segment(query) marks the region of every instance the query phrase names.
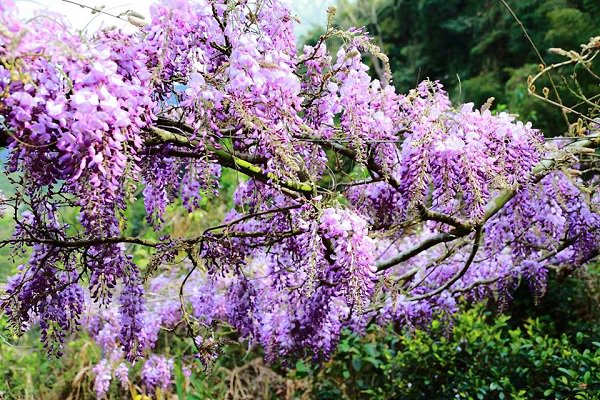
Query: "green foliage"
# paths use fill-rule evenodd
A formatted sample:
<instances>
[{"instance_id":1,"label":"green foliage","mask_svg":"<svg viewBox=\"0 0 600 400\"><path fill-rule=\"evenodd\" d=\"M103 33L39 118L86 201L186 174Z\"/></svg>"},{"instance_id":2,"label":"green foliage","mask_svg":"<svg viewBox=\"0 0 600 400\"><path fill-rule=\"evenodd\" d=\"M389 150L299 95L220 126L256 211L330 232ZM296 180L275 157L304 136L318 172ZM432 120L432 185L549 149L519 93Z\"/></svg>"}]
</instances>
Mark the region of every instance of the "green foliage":
<instances>
[{"instance_id":1,"label":"green foliage","mask_svg":"<svg viewBox=\"0 0 600 400\"><path fill-rule=\"evenodd\" d=\"M600 339L600 307L600 263L590 267L586 271L582 271L575 276L548 279L547 295L538 301L533 297L527 283L523 282L513 295L513 300L507 305L506 314L512 316L508 323L514 328L521 326L529 319L538 319L544 324L547 334L553 337L559 337L564 334L573 339L579 334L583 334L584 340L580 349L592 346L592 341Z\"/></svg>"},{"instance_id":2,"label":"green foliage","mask_svg":"<svg viewBox=\"0 0 600 400\"><path fill-rule=\"evenodd\" d=\"M482 74L466 80L462 82L460 90L461 90L460 97L465 100L471 101L477 104L484 104L488 98L497 96L499 92L501 94L503 89L500 82L497 78L495 72L490 72L488 73Z\"/></svg>"},{"instance_id":3,"label":"green foliage","mask_svg":"<svg viewBox=\"0 0 600 400\"><path fill-rule=\"evenodd\" d=\"M0 399L44 399L53 400L65 399L71 394L76 394L75 398L93 398L91 368L100 360L100 350L84 335L79 335L77 339L68 342L64 357L60 359L48 358L39 338L39 330L35 329L30 331L20 338L4 336L4 332L8 332L5 319L0 318L0 346Z\"/></svg>"},{"instance_id":4,"label":"green foliage","mask_svg":"<svg viewBox=\"0 0 600 400\"><path fill-rule=\"evenodd\" d=\"M0 282L6 281L6 277L10 275L14 272L12 266L15 264L14 259L15 254L13 254L11 246L5 246L0 248ZM10 213L6 213L4 217L0 218L0 240L8 239L12 233L14 228L14 222L11 218ZM10 197L15 194L15 190L9 179L9 177L4 170L4 168L0 167L0 192L6 197ZM0 165L2 165L7 155L6 150L0 150Z\"/></svg>"},{"instance_id":5,"label":"green foliage","mask_svg":"<svg viewBox=\"0 0 600 400\"><path fill-rule=\"evenodd\" d=\"M6 281L7 277L14 273L13 268L14 264L13 260L15 255L10 246L5 246L0 248L0 281ZM4 240L9 239L13 231L14 227L14 222L9 216L5 216L2 218L0 218L0 240Z\"/></svg>"},{"instance_id":6,"label":"green foliage","mask_svg":"<svg viewBox=\"0 0 600 400\"><path fill-rule=\"evenodd\" d=\"M481 306L459 314L450 333L439 321L434 323L429 330L416 330L399 336L390 329L383 332L371 331L364 339L350 334L341 343L333 360L314 370L314 396L320 399L387 399L391 398L414 399L505 399L555 398L560 399L597 399L600 392L600 343L595 342L588 348L581 350L576 347L586 340L584 333L577 334L572 341L565 334L557 338L547 335L548 325L537 319L527 319L522 327L510 328L508 316L493 316Z\"/></svg>"},{"instance_id":7,"label":"green foliage","mask_svg":"<svg viewBox=\"0 0 600 400\"><path fill-rule=\"evenodd\" d=\"M573 44L587 42L591 36L599 34L591 15L575 8L562 8L560 9L552 10L547 13L548 21L548 30L545 35L544 41L553 45L553 47L570 48L574 47Z\"/></svg>"}]
</instances>

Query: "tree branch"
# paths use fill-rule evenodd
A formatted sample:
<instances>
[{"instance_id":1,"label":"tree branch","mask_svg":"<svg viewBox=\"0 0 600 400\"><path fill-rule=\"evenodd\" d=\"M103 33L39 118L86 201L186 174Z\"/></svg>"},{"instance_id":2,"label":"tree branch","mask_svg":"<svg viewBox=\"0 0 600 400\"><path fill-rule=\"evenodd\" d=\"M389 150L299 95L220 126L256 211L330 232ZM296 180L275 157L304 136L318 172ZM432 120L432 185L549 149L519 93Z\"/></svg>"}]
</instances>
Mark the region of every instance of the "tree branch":
<instances>
[{"instance_id":1,"label":"tree branch","mask_svg":"<svg viewBox=\"0 0 600 400\"><path fill-rule=\"evenodd\" d=\"M475 257L480 245L481 235L482 231L482 227L478 226L475 231L475 235L472 249L466 262L462 268L449 280L441 286L430 292L419 295L406 299L406 301L417 301L432 297L442 292L447 289L461 278L462 278L467 271L471 265Z\"/></svg>"},{"instance_id":2,"label":"tree branch","mask_svg":"<svg viewBox=\"0 0 600 400\"><path fill-rule=\"evenodd\" d=\"M132 237L117 237L95 238L76 240L67 240L51 239L30 237L28 238L21 238L4 240L0 241L0 247L10 244L17 244L24 243L29 244L33 243L38 244L47 244L59 248L83 248L100 245L114 244L123 243L136 244L148 247L158 247L162 242ZM304 233L304 230L298 229L289 231L277 232L253 231L248 232L244 231L239 232L231 231L218 232L209 234L205 233L194 238L182 239L173 239L172 242L178 242L188 244L194 244L199 242L203 239L219 239L227 237L244 238L276 238L280 239L297 235Z\"/></svg>"},{"instance_id":3,"label":"tree branch","mask_svg":"<svg viewBox=\"0 0 600 400\"><path fill-rule=\"evenodd\" d=\"M595 148L598 144L592 139L584 139L586 140L577 141L566 146L565 148L550 154L547 158L539 162L532 170L531 175L533 176L532 183L538 182L549 173L553 171L565 155L578 150L590 148ZM518 189L516 188L508 188L501 191L500 194L490 201L486 207L486 212L483 221L484 224L507 204L517 193Z\"/></svg>"},{"instance_id":4,"label":"tree branch","mask_svg":"<svg viewBox=\"0 0 600 400\"><path fill-rule=\"evenodd\" d=\"M423 220L429 220L433 221L440 222L450 225L461 231L468 232L472 231L473 227L471 224L449 215L445 214L432 210L427 209L424 205L418 204L418 208L420 213Z\"/></svg>"},{"instance_id":5,"label":"tree branch","mask_svg":"<svg viewBox=\"0 0 600 400\"><path fill-rule=\"evenodd\" d=\"M440 243L449 242L467 234L455 229L451 232L447 233L440 233L428 238L407 250L402 252L390 259L377 264L377 271L380 272L388 269L411 258L420 253Z\"/></svg>"},{"instance_id":6,"label":"tree branch","mask_svg":"<svg viewBox=\"0 0 600 400\"><path fill-rule=\"evenodd\" d=\"M251 177L266 183L274 183L287 190L286 194L298 198L298 194L310 197L316 193L316 187L314 183L300 182L289 179L282 179L273 173L263 171L261 167L225 151L210 146L206 146L211 156L215 157L218 163L225 167L233 169ZM149 130L155 137L145 141L146 145L155 145L168 143L183 147L194 148L195 143L191 141L183 135L164 129L156 127L150 127ZM180 153L176 150L171 150L171 154L176 156ZM187 157L194 155L188 152L180 154Z\"/></svg>"},{"instance_id":7,"label":"tree branch","mask_svg":"<svg viewBox=\"0 0 600 400\"><path fill-rule=\"evenodd\" d=\"M440 220L456 227L454 230L448 233L441 233L429 238L392 258L376 265L379 272L390 268L440 243L447 242L465 236L471 232L470 225L461 223L457 224L457 220L447 220L445 215L432 212L432 220ZM565 156L583 149L595 148L598 142L594 142L594 138L579 140L556 152L552 153L533 168L531 173L532 177L531 183L539 182L542 178L555 169ZM518 192L518 188L506 188L487 204L485 214L480 224L482 226L491 218L501 210Z\"/></svg>"}]
</instances>

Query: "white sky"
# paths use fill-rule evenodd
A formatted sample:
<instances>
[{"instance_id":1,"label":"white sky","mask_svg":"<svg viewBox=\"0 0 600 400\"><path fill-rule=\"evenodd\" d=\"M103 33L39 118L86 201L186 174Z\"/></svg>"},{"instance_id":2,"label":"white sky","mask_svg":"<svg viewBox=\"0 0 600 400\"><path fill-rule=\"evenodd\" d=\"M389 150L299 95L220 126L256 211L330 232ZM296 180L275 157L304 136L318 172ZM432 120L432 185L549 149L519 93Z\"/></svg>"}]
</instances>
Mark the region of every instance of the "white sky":
<instances>
[{"instance_id":1,"label":"white sky","mask_svg":"<svg viewBox=\"0 0 600 400\"><path fill-rule=\"evenodd\" d=\"M103 26L115 26L125 28L128 24L110 16L99 14L92 15L91 10L62 0L15 0L21 16L27 18L33 16L35 10L49 10L65 15L76 29L86 28L92 32ZM314 25L324 25L326 18L326 10L331 4L335 4L337 0L283 0L290 4L294 13L300 17L302 24L296 28L296 35L301 35ZM106 6L103 11L116 15L129 10L133 10L147 17L149 13L149 7L155 0L73 0L79 3L92 7Z\"/></svg>"}]
</instances>

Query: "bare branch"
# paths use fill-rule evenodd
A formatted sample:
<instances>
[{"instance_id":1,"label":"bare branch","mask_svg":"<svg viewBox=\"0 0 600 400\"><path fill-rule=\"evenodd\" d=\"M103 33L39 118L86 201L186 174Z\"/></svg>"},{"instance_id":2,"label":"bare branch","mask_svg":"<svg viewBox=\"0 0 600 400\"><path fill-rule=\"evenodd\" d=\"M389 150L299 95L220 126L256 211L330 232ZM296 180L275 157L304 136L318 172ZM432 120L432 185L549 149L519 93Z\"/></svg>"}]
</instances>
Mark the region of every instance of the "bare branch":
<instances>
[{"instance_id":1,"label":"bare branch","mask_svg":"<svg viewBox=\"0 0 600 400\"><path fill-rule=\"evenodd\" d=\"M407 301L417 301L432 297L439 294L447 289L457 281L464 276L467 271L471 265L479 248L480 244L482 228L478 226L475 231L475 235L472 249L466 262L462 268L450 279L445 283L434 290L430 292L420 295L415 296L407 299Z\"/></svg>"},{"instance_id":2,"label":"bare branch","mask_svg":"<svg viewBox=\"0 0 600 400\"><path fill-rule=\"evenodd\" d=\"M449 233L440 233L428 238L407 250L400 253L396 256L377 265L378 272L386 270L400 263L405 261L430 248L438 244L452 241L464 235L456 230Z\"/></svg>"}]
</instances>

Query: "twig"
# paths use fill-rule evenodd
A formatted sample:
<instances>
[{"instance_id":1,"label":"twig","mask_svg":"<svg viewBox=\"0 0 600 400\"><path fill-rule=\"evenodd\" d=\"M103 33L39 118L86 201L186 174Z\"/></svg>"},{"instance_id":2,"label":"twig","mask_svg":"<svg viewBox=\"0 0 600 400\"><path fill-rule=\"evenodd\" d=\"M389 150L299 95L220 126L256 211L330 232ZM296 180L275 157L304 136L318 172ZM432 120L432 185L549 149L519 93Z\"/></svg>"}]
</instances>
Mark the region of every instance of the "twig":
<instances>
[{"instance_id":1,"label":"twig","mask_svg":"<svg viewBox=\"0 0 600 400\"><path fill-rule=\"evenodd\" d=\"M432 291L421 295L419 295L406 299L406 301L417 301L432 297L442 292L447 289L457 281L464 276L467 271L471 265L479 248L480 244L481 234L482 230L481 226L478 226L475 231L475 235L472 249L466 262L462 268L449 280L446 283Z\"/></svg>"}]
</instances>

